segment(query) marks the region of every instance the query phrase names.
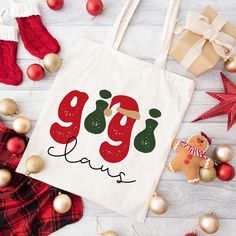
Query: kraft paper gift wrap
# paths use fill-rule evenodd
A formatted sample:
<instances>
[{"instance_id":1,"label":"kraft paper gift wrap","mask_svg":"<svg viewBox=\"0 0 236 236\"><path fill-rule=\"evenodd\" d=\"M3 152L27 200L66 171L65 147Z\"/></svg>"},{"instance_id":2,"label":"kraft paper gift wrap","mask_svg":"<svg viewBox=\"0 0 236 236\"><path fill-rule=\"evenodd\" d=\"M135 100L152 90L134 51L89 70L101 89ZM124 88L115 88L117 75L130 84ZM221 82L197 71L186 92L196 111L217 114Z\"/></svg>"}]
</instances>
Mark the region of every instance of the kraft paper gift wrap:
<instances>
[{"instance_id":1,"label":"kraft paper gift wrap","mask_svg":"<svg viewBox=\"0 0 236 236\"><path fill-rule=\"evenodd\" d=\"M217 53L212 43L207 39L200 54L196 59L190 66L191 67L187 68L193 75L198 76L214 67L218 63L221 58ZM185 29L180 35L178 40L174 43L170 51L169 55L174 58L180 65L186 55L196 42L202 39L204 35L200 35L192 32L191 30ZM207 6L200 15L206 16L210 24L212 24L216 18L216 17L220 16L219 13L214 10L211 6ZM226 21L226 22L223 26L220 31L232 37L232 39L236 39L236 27L230 22ZM225 52L227 55L227 48L225 48Z\"/></svg>"}]
</instances>

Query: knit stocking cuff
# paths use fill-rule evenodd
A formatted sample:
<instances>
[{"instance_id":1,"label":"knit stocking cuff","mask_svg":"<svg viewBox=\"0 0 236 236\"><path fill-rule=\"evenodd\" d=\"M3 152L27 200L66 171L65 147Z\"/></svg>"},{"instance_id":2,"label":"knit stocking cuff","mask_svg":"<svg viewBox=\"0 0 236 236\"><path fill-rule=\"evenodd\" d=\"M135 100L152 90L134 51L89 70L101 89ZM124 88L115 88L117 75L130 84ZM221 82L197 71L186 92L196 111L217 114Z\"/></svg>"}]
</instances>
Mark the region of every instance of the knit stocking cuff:
<instances>
[{"instance_id":1,"label":"knit stocking cuff","mask_svg":"<svg viewBox=\"0 0 236 236\"><path fill-rule=\"evenodd\" d=\"M18 32L17 27L11 26L0 24L0 40L9 41L13 41L18 42Z\"/></svg>"},{"instance_id":2,"label":"knit stocking cuff","mask_svg":"<svg viewBox=\"0 0 236 236\"><path fill-rule=\"evenodd\" d=\"M8 0L10 3L10 15L13 17L28 17L34 15L40 15L39 9L37 3L33 0L28 0L25 2L16 2L16 0Z\"/></svg>"}]
</instances>

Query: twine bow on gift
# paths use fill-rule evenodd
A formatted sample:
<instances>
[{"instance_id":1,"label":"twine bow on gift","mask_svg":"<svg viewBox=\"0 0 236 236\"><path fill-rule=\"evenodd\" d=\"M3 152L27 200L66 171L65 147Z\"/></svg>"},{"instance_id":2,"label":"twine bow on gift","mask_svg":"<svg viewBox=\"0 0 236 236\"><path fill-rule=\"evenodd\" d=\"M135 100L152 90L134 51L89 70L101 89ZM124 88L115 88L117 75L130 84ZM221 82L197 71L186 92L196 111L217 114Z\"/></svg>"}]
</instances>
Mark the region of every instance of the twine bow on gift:
<instances>
[{"instance_id":1,"label":"twine bow on gift","mask_svg":"<svg viewBox=\"0 0 236 236\"><path fill-rule=\"evenodd\" d=\"M209 23L209 19L202 15L195 12L189 11L187 17L186 26L178 30L179 33L184 30L188 30L203 37L197 41L191 48L184 57L181 62L181 63L185 68L189 69L193 63L201 54L204 46L207 41L211 43L215 51L223 60L227 60L231 56L233 52L233 48L236 42L233 37L221 31L223 27L228 21L219 15L215 18L211 24Z\"/></svg>"}]
</instances>

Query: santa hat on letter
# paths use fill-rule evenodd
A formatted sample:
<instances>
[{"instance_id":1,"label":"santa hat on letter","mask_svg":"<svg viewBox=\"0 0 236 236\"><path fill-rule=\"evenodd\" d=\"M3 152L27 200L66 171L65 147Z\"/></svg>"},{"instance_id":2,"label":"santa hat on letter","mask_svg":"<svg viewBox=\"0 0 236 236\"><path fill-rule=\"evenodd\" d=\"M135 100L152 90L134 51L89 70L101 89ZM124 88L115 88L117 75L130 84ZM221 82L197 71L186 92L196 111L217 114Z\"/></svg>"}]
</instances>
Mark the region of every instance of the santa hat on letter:
<instances>
[{"instance_id":1,"label":"santa hat on letter","mask_svg":"<svg viewBox=\"0 0 236 236\"><path fill-rule=\"evenodd\" d=\"M119 104L121 105L117 108L117 110L118 112L128 117L136 120L140 119L139 108L137 103L133 98L126 96L122 95L118 95L118 96L113 97L110 106L104 112L106 116L110 116L112 114L112 110L111 109L114 105Z\"/></svg>"}]
</instances>

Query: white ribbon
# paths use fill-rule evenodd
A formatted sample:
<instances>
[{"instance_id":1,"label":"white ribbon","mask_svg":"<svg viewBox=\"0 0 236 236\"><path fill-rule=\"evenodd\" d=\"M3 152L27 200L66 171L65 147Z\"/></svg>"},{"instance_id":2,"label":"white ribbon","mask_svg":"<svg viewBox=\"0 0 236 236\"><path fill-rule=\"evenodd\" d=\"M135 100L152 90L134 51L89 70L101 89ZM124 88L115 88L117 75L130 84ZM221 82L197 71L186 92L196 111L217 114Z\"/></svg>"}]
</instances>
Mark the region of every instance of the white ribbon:
<instances>
[{"instance_id":1,"label":"white ribbon","mask_svg":"<svg viewBox=\"0 0 236 236\"><path fill-rule=\"evenodd\" d=\"M182 60L181 63L185 68L189 69L193 63L201 54L204 46L207 41L211 42L214 48L216 53L222 58L226 61L232 54L234 45L236 44L236 40L231 36L221 31L224 25L226 24L227 20L222 17L223 16L218 15L210 25L208 18L202 15L195 12L189 11L187 17L186 26L180 30L189 30L194 33L199 35L203 37L198 40L186 54Z\"/></svg>"},{"instance_id":2,"label":"white ribbon","mask_svg":"<svg viewBox=\"0 0 236 236\"><path fill-rule=\"evenodd\" d=\"M8 12L8 10L9 9L5 8L1 10L0 11L0 24L3 24L4 20L7 16Z\"/></svg>"}]
</instances>

